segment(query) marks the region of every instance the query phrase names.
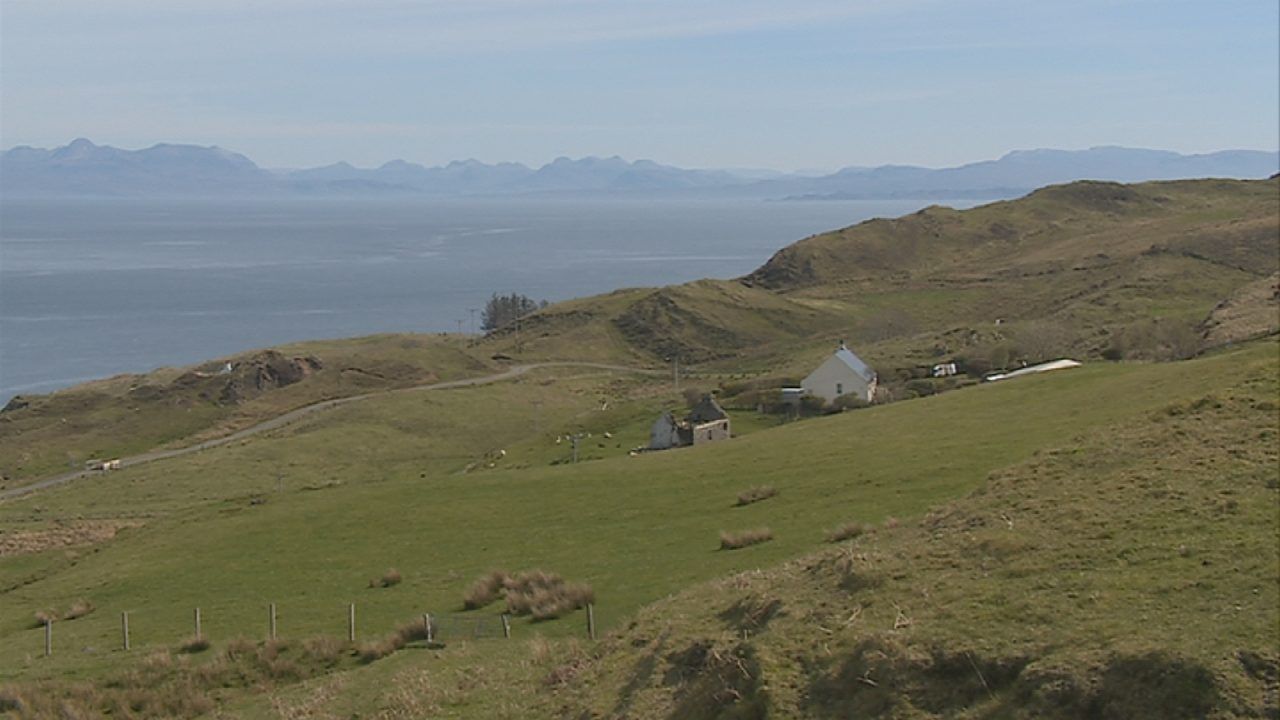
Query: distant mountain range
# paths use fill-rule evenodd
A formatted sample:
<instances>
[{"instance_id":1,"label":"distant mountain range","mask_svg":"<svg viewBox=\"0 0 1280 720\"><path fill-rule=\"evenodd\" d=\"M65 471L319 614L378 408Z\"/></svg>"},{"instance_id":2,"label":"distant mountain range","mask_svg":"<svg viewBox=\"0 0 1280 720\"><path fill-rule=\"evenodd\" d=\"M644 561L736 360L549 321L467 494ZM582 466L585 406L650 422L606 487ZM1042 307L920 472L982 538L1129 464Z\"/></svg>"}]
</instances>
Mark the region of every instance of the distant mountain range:
<instances>
[{"instance_id":1,"label":"distant mountain range","mask_svg":"<svg viewBox=\"0 0 1280 720\"><path fill-rule=\"evenodd\" d=\"M8 197L108 196L112 197L185 196L203 197L297 195L352 196L465 196L564 195L737 197L770 199L994 198L1019 196L1041 186L1084 179L1127 182L1208 177L1263 178L1280 171L1280 152L1233 150L1197 155L1116 146L1074 151L1044 149L1012 152L998 159L941 169L907 166L849 167L827 175L786 174L747 170L698 170L663 165L647 160L627 161L619 157L559 158L537 169L516 163L487 164L471 159L433 168L396 159L376 168L358 168L346 163L296 170L265 170L245 156L216 147L164 144L134 151L99 145L81 138L55 150L18 146L0 154L0 193Z\"/></svg>"}]
</instances>

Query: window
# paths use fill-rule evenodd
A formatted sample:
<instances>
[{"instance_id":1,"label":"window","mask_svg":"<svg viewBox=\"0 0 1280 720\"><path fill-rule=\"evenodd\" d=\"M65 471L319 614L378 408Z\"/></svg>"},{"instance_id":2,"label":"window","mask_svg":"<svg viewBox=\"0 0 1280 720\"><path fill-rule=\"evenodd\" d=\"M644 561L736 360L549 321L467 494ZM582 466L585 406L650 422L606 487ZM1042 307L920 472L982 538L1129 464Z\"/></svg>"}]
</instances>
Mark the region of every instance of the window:
<instances>
[{"instance_id":1,"label":"window","mask_svg":"<svg viewBox=\"0 0 1280 720\"><path fill-rule=\"evenodd\" d=\"M843 384L841 383L837 383L836 386L836 395L838 396L843 395Z\"/></svg>"}]
</instances>

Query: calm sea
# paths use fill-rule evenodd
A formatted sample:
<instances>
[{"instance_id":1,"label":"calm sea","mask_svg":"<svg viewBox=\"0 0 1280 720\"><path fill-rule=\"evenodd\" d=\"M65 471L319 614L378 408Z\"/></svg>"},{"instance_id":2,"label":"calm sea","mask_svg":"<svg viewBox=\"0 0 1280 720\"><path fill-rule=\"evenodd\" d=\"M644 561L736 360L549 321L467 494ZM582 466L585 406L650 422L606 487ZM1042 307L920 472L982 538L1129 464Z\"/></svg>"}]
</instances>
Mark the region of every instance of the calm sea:
<instances>
[{"instance_id":1,"label":"calm sea","mask_svg":"<svg viewBox=\"0 0 1280 720\"><path fill-rule=\"evenodd\" d=\"M778 249L805 236L877 216L898 216L928 204L924 201L826 202L731 202L519 200L451 201L310 200L261 202L7 201L0 207L0 404L14 394L47 392L90 379L195 362L282 342L403 331L471 330L470 308L480 308L492 292L516 292L553 301L626 287L671 284L703 277L731 278L751 271Z\"/></svg>"}]
</instances>

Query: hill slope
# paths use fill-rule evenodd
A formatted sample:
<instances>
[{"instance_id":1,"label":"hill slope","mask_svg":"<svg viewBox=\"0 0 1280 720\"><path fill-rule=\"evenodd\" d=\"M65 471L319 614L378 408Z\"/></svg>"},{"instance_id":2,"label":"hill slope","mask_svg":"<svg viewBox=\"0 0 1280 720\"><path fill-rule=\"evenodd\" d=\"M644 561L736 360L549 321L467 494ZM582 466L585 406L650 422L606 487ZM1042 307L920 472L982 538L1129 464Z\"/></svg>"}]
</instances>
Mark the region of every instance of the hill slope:
<instances>
[{"instance_id":1,"label":"hill slope","mask_svg":"<svg viewBox=\"0 0 1280 720\"><path fill-rule=\"evenodd\" d=\"M958 356L990 362L1003 348L1003 361L1037 361L1064 354L1164 359L1194 354L1203 347L1199 327L1216 305L1245 286L1280 270L1280 182L1200 180L1133 185L1087 182L1044 188L1023 198L960 211L935 206L899 219L874 220L791 244L741 281L703 281L662 289L626 291L554 305L528 319L520 350L540 358L562 353L561 332L572 326L575 347L607 348L654 362L676 357L715 368L804 372L839 338L847 338L884 373ZM514 350L512 334L504 330L487 339L493 346Z\"/></svg>"},{"instance_id":2,"label":"hill slope","mask_svg":"<svg viewBox=\"0 0 1280 720\"><path fill-rule=\"evenodd\" d=\"M1032 459L992 474L979 489L901 528L882 528L839 547L762 572L745 573L699 587L647 608L630 625L558 678L556 697L580 716L743 718L784 717L1096 717L1153 718L1262 717L1277 712L1280 632L1277 628L1277 447L1275 367L1258 366L1197 399L1182 395L1159 410L1082 433L1070 443L1047 446Z\"/></svg>"}]
</instances>

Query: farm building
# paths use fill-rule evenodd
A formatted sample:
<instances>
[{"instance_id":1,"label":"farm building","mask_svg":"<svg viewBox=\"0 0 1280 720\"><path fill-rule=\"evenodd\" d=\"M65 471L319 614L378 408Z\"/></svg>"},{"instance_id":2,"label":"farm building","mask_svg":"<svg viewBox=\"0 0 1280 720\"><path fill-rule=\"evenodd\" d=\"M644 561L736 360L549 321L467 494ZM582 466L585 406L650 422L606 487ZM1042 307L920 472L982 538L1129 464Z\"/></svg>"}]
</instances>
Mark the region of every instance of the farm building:
<instances>
[{"instance_id":1,"label":"farm building","mask_svg":"<svg viewBox=\"0 0 1280 720\"><path fill-rule=\"evenodd\" d=\"M877 384L877 374L842 341L836 351L824 362L803 380L801 386L806 394L820 398L829 403L842 396L853 395L867 402L872 402Z\"/></svg>"},{"instance_id":2,"label":"farm building","mask_svg":"<svg viewBox=\"0 0 1280 720\"><path fill-rule=\"evenodd\" d=\"M1069 369L1081 366L1080 362L1071 359L1063 358L1057 360L1023 367L1016 370L989 374L983 378L987 381L996 381L1014 378L1032 374L1064 369Z\"/></svg>"},{"instance_id":3,"label":"farm building","mask_svg":"<svg viewBox=\"0 0 1280 720\"><path fill-rule=\"evenodd\" d=\"M699 445L732 437L729 416L710 395L705 395L691 410L683 420L676 420L674 415L669 411L663 413L651 427L649 450L659 450L694 445Z\"/></svg>"}]
</instances>

